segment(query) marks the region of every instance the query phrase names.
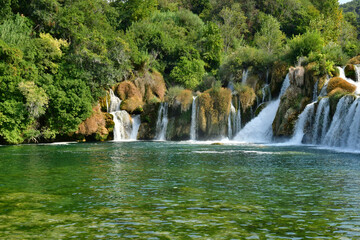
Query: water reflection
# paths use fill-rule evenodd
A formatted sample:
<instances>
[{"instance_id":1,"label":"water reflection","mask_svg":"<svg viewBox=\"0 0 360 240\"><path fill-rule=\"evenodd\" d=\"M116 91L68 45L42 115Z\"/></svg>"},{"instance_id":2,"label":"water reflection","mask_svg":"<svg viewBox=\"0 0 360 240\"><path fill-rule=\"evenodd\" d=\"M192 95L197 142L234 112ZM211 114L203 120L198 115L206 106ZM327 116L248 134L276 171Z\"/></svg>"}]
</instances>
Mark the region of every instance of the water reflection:
<instances>
[{"instance_id":1,"label":"water reflection","mask_svg":"<svg viewBox=\"0 0 360 240\"><path fill-rule=\"evenodd\" d=\"M97 238L186 239L198 238L203 239L338 239L342 237L352 239L360 237L360 166L357 155L338 153L308 148L261 146L222 146L137 142L109 143L2 147L0 159L0 238L11 238L15 234L21 238L39 237L44 238Z\"/></svg>"}]
</instances>

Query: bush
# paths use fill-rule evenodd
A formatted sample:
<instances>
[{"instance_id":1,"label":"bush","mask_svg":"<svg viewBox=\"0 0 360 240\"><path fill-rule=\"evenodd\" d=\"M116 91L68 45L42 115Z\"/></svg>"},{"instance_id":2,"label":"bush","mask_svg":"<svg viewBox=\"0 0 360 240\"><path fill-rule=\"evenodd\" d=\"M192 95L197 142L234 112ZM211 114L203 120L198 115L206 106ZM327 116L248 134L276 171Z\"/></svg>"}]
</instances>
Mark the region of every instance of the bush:
<instances>
[{"instance_id":1,"label":"bush","mask_svg":"<svg viewBox=\"0 0 360 240\"><path fill-rule=\"evenodd\" d=\"M306 32L305 34L296 36L288 42L289 51L287 56L288 60L292 63L295 63L298 59L299 57L304 56L308 56L312 52L320 52L324 44L324 40L322 38L320 33L316 32Z\"/></svg>"},{"instance_id":2,"label":"bush","mask_svg":"<svg viewBox=\"0 0 360 240\"><path fill-rule=\"evenodd\" d=\"M205 64L202 60L194 59L192 60L182 56L180 61L177 65L171 72L170 77L174 79L174 81L178 83L183 85L186 88L193 90L201 83L202 77L203 77L205 73L205 69L204 68Z\"/></svg>"},{"instance_id":3,"label":"bush","mask_svg":"<svg viewBox=\"0 0 360 240\"><path fill-rule=\"evenodd\" d=\"M253 105L256 99L256 95L254 89L246 85L245 85L238 83L233 86L238 93L240 98L241 106L244 113L246 110L247 109Z\"/></svg>"},{"instance_id":4,"label":"bush","mask_svg":"<svg viewBox=\"0 0 360 240\"><path fill-rule=\"evenodd\" d=\"M190 107L192 103L193 99L192 91L188 90L178 86L176 86L171 88L170 88L166 97L167 102L172 106L180 104L181 106L181 111L187 111Z\"/></svg>"}]
</instances>

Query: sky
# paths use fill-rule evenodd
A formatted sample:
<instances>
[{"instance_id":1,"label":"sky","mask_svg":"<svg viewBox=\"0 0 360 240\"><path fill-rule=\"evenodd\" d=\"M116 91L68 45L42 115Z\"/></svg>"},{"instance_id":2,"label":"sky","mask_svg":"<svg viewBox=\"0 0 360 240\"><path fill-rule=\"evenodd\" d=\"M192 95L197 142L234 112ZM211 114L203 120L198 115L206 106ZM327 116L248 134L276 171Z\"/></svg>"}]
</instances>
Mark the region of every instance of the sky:
<instances>
[{"instance_id":1,"label":"sky","mask_svg":"<svg viewBox=\"0 0 360 240\"><path fill-rule=\"evenodd\" d=\"M352 1L350 0L339 0L340 5L341 4L346 3Z\"/></svg>"}]
</instances>

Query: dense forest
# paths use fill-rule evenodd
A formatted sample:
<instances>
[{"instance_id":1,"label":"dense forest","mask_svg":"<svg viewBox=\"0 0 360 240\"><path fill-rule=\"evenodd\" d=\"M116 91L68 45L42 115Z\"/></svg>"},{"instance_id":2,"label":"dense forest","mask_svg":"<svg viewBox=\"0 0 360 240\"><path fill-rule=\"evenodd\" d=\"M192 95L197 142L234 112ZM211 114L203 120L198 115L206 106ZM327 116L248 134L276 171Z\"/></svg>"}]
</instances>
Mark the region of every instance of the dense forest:
<instances>
[{"instance_id":1,"label":"dense forest","mask_svg":"<svg viewBox=\"0 0 360 240\"><path fill-rule=\"evenodd\" d=\"M0 143L14 143L47 141L76 132L82 122L92 114L93 108L106 94L106 90L118 83L130 80L145 89L137 99L138 103L131 107L133 112L141 111L142 102L162 102L166 91L169 99L185 89L193 91L204 91L215 86L227 86L230 80L240 87L242 69L251 66L264 73L276 63L281 62L288 66L295 65L298 61L314 63L314 68L321 74L333 74L335 65L343 65L352 57L360 53L359 35L360 23L359 13L360 1L356 0L340 8L337 0L201 0L109 0L0 0Z\"/></svg>"}]
</instances>

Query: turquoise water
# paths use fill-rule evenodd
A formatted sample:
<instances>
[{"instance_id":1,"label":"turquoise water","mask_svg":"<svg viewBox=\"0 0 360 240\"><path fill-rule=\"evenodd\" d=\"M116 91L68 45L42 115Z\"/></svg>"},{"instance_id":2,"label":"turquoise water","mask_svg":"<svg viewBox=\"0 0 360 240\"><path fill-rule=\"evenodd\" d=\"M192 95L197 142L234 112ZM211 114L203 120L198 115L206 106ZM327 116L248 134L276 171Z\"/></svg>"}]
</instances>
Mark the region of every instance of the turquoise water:
<instances>
[{"instance_id":1,"label":"turquoise water","mask_svg":"<svg viewBox=\"0 0 360 240\"><path fill-rule=\"evenodd\" d=\"M222 146L148 142L109 143L59 145L25 145L0 147L0 239L204 239L360 239L360 155L334 152L304 147L246 146L226 145Z\"/></svg>"}]
</instances>

